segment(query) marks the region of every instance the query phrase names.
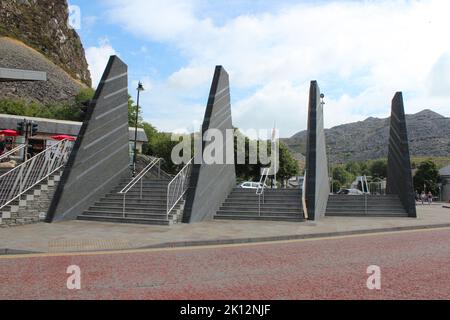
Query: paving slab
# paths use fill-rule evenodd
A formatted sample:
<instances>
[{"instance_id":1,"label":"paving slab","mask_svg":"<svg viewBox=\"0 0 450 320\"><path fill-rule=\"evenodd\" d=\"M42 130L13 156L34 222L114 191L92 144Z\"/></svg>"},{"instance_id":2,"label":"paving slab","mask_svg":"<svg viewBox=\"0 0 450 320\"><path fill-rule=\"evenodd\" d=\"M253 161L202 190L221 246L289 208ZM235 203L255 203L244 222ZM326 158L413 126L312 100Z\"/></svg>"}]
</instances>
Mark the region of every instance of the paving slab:
<instances>
[{"instance_id":1,"label":"paving slab","mask_svg":"<svg viewBox=\"0 0 450 320\"><path fill-rule=\"evenodd\" d=\"M330 217L326 217L321 220L313 222L281 222L259 221L209 221L192 224L179 224L171 226L154 226L78 221L68 221L51 224L43 223L0 229L0 255L21 252L26 253L47 252L54 253L136 249L141 248L187 246L272 241L320 237L337 236L341 235L429 228L450 227L450 209L443 208L443 204L417 206L418 218Z\"/></svg>"}]
</instances>

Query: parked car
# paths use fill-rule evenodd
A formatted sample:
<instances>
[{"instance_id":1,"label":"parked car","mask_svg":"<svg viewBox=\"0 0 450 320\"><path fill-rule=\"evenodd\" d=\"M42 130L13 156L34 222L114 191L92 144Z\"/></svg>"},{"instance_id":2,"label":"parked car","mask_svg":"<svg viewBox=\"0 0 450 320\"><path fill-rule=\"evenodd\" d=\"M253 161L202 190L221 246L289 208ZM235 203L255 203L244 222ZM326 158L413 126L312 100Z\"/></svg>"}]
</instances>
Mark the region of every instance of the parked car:
<instances>
[{"instance_id":1,"label":"parked car","mask_svg":"<svg viewBox=\"0 0 450 320\"><path fill-rule=\"evenodd\" d=\"M263 183L255 182L251 182L247 181L240 184L239 187L243 189L257 189L262 187L263 185ZM265 188L268 188L267 184L266 186L265 184Z\"/></svg>"},{"instance_id":2,"label":"parked car","mask_svg":"<svg viewBox=\"0 0 450 320\"><path fill-rule=\"evenodd\" d=\"M357 189L340 189L337 194L340 195L361 195L365 194L361 191Z\"/></svg>"}]
</instances>

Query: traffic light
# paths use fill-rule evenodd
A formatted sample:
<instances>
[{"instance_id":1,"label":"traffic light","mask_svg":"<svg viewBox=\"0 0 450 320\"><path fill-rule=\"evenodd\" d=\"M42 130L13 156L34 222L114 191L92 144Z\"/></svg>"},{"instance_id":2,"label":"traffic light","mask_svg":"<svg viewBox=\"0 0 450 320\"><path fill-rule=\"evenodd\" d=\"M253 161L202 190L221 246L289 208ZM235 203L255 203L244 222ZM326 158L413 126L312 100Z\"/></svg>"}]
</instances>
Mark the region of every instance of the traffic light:
<instances>
[{"instance_id":1,"label":"traffic light","mask_svg":"<svg viewBox=\"0 0 450 320\"><path fill-rule=\"evenodd\" d=\"M17 123L17 130L16 130L19 135L22 136L24 134L25 130L26 123L24 122L21 122Z\"/></svg>"},{"instance_id":2,"label":"traffic light","mask_svg":"<svg viewBox=\"0 0 450 320\"><path fill-rule=\"evenodd\" d=\"M34 122L32 122L32 127L31 125L32 131L32 136L36 134L38 131L38 124Z\"/></svg>"}]
</instances>

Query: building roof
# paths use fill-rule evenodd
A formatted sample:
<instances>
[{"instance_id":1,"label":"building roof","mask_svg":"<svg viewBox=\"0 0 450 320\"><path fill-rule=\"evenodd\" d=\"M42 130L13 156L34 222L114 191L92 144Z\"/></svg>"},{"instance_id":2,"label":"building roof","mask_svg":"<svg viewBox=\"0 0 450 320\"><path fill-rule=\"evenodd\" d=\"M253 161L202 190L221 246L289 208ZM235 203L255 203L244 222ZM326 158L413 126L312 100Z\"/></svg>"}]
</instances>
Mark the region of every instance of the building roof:
<instances>
[{"instance_id":1,"label":"building roof","mask_svg":"<svg viewBox=\"0 0 450 320\"><path fill-rule=\"evenodd\" d=\"M449 166L442 168L439 172L440 175L443 176L450 176L450 164Z\"/></svg>"},{"instance_id":2,"label":"building roof","mask_svg":"<svg viewBox=\"0 0 450 320\"><path fill-rule=\"evenodd\" d=\"M43 118L30 117L4 114L0 114L0 129L16 129L18 122L25 119L33 121L38 124L38 133L44 133L53 135L64 134L73 136L77 136L82 126L82 122L49 119ZM142 142L149 142L145 132L142 128L138 128L138 132L137 141ZM129 128L129 137L130 141L134 141L135 128Z\"/></svg>"}]
</instances>

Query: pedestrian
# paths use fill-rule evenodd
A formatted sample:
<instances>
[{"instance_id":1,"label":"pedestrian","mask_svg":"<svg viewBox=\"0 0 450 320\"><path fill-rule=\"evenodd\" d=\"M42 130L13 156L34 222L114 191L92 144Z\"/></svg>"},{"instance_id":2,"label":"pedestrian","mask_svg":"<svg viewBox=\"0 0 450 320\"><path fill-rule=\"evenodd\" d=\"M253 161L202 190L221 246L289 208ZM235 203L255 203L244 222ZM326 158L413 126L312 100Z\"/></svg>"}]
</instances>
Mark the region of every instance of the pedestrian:
<instances>
[{"instance_id":1,"label":"pedestrian","mask_svg":"<svg viewBox=\"0 0 450 320\"><path fill-rule=\"evenodd\" d=\"M426 199L426 195L425 191L422 191L420 198L421 200L422 205L424 205L425 199Z\"/></svg>"},{"instance_id":2,"label":"pedestrian","mask_svg":"<svg viewBox=\"0 0 450 320\"><path fill-rule=\"evenodd\" d=\"M1 155L5 152L6 146L5 136L4 135L0 135L0 155Z\"/></svg>"},{"instance_id":3,"label":"pedestrian","mask_svg":"<svg viewBox=\"0 0 450 320\"><path fill-rule=\"evenodd\" d=\"M433 196L431 192L432 191L429 192L427 198L428 196L428 204L431 205L433 201Z\"/></svg>"}]
</instances>

